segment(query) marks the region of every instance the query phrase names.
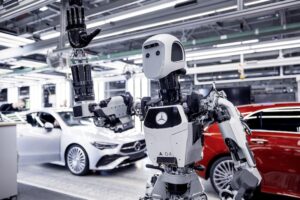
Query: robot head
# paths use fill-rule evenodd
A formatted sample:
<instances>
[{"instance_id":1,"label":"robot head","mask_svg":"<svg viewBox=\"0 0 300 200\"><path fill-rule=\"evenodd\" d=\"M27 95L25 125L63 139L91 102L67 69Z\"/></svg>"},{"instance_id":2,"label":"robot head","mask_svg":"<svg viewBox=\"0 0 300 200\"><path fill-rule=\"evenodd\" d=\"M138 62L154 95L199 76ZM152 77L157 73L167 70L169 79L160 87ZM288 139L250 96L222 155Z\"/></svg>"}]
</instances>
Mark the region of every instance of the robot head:
<instances>
[{"instance_id":1,"label":"robot head","mask_svg":"<svg viewBox=\"0 0 300 200\"><path fill-rule=\"evenodd\" d=\"M182 69L185 69L186 65L185 56L185 52L183 46L179 40L175 37L171 35L167 34L160 34L150 38L144 42L142 52L143 50L143 66L144 72L147 78L157 80L165 77L172 72Z\"/></svg>"}]
</instances>

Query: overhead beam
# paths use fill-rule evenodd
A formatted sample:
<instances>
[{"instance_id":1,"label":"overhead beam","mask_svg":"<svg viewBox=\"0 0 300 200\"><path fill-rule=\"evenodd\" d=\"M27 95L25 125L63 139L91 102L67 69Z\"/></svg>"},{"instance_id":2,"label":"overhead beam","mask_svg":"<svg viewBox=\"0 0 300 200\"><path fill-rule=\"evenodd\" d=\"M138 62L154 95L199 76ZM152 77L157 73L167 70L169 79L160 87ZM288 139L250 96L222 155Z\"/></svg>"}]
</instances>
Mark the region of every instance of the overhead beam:
<instances>
[{"instance_id":1,"label":"overhead beam","mask_svg":"<svg viewBox=\"0 0 300 200\"><path fill-rule=\"evenodd\" d=\"M266 60L262 60L255 62L245 62L242 68L246 70L251 69L256 69L274 67L293 65L299 64L300 57L292 57L290 58L282 58ZM190 68L187 69L187 75L196 74L201 74L217 72L236 71L241 67L239 62L236 63L222 64L215 65L205 66Z\"/></svg>"},{"instance_id":2,"label":"overhead beam","mask_svg":"<svg viewBox=\"0 0 300 200\"><path fill-rule=\"evenodd\" d=\"M263 13L267 13L274 12L281 9L284 9L300 5L300 1L296 0L287 0L279 2L272 3L265 5L228 13L215 15L216 16L206 17L185 22L185 21L164 26L151 28L146 30L142 30L114 36L103 39L99 39L94 41L90 44L90 47L95 47L100 46L127 41L128 40L138 39L152 35L162 33L168 33L179 30L193 28L218 22L220 19L224 20L235 20L240 18L252 16ZM37 42L33 44L27 45L23 47L7 49L0 51L0 58L1 60L9 58L22 56L24 54L28 54L28 52L37 50L42 49L53 46L53 44L57 43L57 38L48 40ZM117 26L116 28L112 28L108 30L104 30L103 33L104 34L114 33L122 30L127 27L121 27ZM179 15L175 13L175 14L168 16L173 20L175 15L177 16ZM126 29L137 27L137 24L132 24L132 26ZM186 12L181 14L182 16L186 16ZM69 50L69 48L66 48L62 50Z\"/></svg>"},{"instance_id":3,"label":"overhead beam","mask_svg":"<svg viewBox=\"0 0 300 200\"><path fill-rule=\"evenodd\" d=\"M26 13L36 10L40 8L48 5L55 2L55 0L27 0L25 1L21 1L19 5L14 7L7 10L3 10L0 14L1 18L0 19L0 23L14 18Z\"/></svg>"}]
</instances>

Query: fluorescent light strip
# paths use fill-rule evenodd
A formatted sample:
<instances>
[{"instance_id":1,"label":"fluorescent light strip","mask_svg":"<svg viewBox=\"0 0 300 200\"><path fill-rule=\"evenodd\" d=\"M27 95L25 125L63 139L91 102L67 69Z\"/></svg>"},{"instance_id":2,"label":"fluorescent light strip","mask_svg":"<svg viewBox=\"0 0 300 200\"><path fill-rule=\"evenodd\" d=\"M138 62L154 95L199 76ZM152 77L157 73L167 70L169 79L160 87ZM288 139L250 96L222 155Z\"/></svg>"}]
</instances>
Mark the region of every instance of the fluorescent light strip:
<instances>
[{"instance_id":1,"label":"fluorescent light strip","mask_svg":"<svg viewBox=\"0 0 300 200\"><path fill-rule=\"evenodd\" d=\"M283 49L296 48L300 47L300 39L295 40L287 41L282 41L264 44L252 45L247 45L249 46L231 48L216 50L205 51L188 53L187 56L187 61L196 60L208 59L213 58L223 57L236 55L245 54L249 54L259 52L273 51Z\"/></svg>"},{"instance_id":2,"label":"fluorescent light strip","mask_svg":"<svg viewBox=\"0 0 300 200\"><path fill-rule=\"evenodd\" d=\"M112 33L104 35L100 35L94 39L96 39L105 38L130 32L137 31L145 29L154 27L168 24L180 21L187 20L194 18L201 17L220 12L228 11L233 10L238 8L235 6L229 6L231 7L227 7L215 10L183 17L165 21L146 25L132 28L125 30ZM114 21L112 20L118 21L145 14L147 13L147 9L146 9L142 11L144 12L135 12L122 15L118 16L117 17L88 24L86 28L91 28L100 26L109 23ZM45 40L58 37L61 36L59 32L51 34L48 36L41 36L41 40ZM269 1L271 0L257 0L259 1L250 2L245 4L246 6L253 5ZM171 7L181 2L184 2L188 0L186 0L178 1L180 0L168 3L169 7ZM153 7L152 7L150 8L149 8L148 12L153 12ZM164 4L163 4L159 7L165 8ZM170 5L173 4L172 6Z\"/></svg>"},{"instance_id":3,"label":"fluorescent light strip","mask_svg":"<svg viewBox=\"0 0 300 200\"><path fill-rule=\"evenodd\" d=\"M34 40L32 40L16 36L3 33L0 32L0 44L1 46L10 47L17 47L29 44L34 43Z\"/></svg>"},{"instance_id":4,"label":"fluorescent light strip","mask_svg":"<svg viewBox=\"0 0 300 200\"><path fill-rule=\"evenodd\" d=\"M35 42L34 40L30 40L30 39L20 37L8 34L2 33L0 31L0 38L1 38L17 42L24 44L30 44Z\"/></svg>"},{"instance_id":5,"label":"fluorescent light strip","mask_svg":"<svg viewBox=\"0 0 300 200\"><path fill-rule=\"evenodd\" d=\"M114 17L96 22L88 24L87 27L88 28L92 28L96 27L113 22L115 22L143 15L153 12L154 12L168 8L173 7L177 4L185 2L190 0L176 0L174 1L173 1L156 6L151 7L143 9L133 12L132 11L125 14ZM109 15L108 18L110 17Z\"/></svg>"},{"instance_id":6,"label":"fluorescent light strip","mask_svg":"<svg viewBox=\"0 0 300 200\"><path fill-rule=\"evenodd\" d=\"M41 34L40 37L42 40L46 40L59 37L60 36L60 32L54 31L56 32L51 31L53 32L49 32L43 33Z\"/></svg>"},{"instance_id":7,"label":"fluorescent light strip","mask_svg":"<svg viewBox=\"0 0 300 200\"><path fill-rule=\"evenodd\" d=\"M272 0L258 0L256 1L250 2L243 4L246 6L250 6L259 4L267 2L270 2Z\"/></svg>"},{"instance_id":8,"label":"fluorescent light strip","mask_svg":"<svg viewBox=\"0 0 300 200\"><path fill-rule=\"evenodd\" d=\"M5 69L0 69L0 74L6 74L12 72L13 72L13 70Z\"/></svg>"},{"instance_id":9,"label":"fluorescent light strip","mask_svg":"<svg viewBox=\"0 0 300 200\"><path fill-rule=\"evenodd\" d=\"M6 39L0 38L0 46L11 47L19 47L19 45L14 43L15 42L10 41Z\"/></svg>"},{"instance_id":10,"label":"fluorescent light strip","mask_svg":"<svg viewBox=\"0 0 300 200\"><path fill-rule=\"evenodd\" d=\"M254 40L241 41L229 43L221 44L214 45L213 47L219 47L217 48L222 47L235 46L243 44L247 44L256 43L260 41L257 39L252 39Z\"/></svg>"},{"instance_id":11,"label":"fluorescent light strip","mask_svg":"<svg viewBox=\"0 0 300 200\"><path fill-rule=\"evenodd\" d=\"M48 64L41 62L33 61L22 59L17 61L9 63L7 63L15 66L21 66L28 67L37 68L46 66Z\"/></svg>"},{"instance_id":12,"label":"fluorescent light strip","mask_svg":"<svg viewBox=\"0 0 300 200\"><path fill-rule=\"evenodd\" d=\"M38 10L43 12L49 9L48 8L47 6L46 6L43 7Z\"/></svg>"},{"instance_id":13,"label":"fluorescent light strip","mask_svg":"<svg viewBox=\"0 0 300 200\"><path fill-rule=\"evenodd\" d=\"M112 33L104 35L100 35L94 39L97 39L109 37L126 33L136 31L142 30L150 28L159 26L173 23L179 21L187 20L193 18L200 17L211 14L213 14L217 11L208 11L208 12L196 14L194 15L183 17L171 20L163 21L164 22L159 22L142 26L132 28L125 30Z\"/></svg>"}]
</instances>

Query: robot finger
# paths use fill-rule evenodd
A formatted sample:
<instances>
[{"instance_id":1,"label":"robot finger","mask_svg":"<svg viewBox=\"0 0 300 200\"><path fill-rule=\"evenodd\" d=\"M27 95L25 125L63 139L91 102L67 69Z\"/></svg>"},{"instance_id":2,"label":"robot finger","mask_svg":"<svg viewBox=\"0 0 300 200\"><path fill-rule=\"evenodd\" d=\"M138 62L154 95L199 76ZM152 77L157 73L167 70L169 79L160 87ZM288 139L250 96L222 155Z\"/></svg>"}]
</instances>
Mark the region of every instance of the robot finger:
<instances>
[{"instance_id":1,"label":"robot finger","mask_svg":"<svg viewBox=\"0 0 300 200\"><path fill-rule=\"evenodd\" d=\"M69 26L72 25L72 22L70 14L70 10L67 10L67 30Z\"/></svg>"},{"instance_id":2,"label":"robot finger","mask_svg":"<svg viewBox=\"0 0 300 200\"><path fill-rule=\"evenodd\" d=\"M79 14L79 8L77 7L75 7L75 19L76 17L75 21L76 19L76 24L80 25L81 23L81 18Z\"/></svg>"},{"instance_id":3,"label":"robot finger","mask_svg":"<svg viewBox=\"0 0 300 200\"><path fill-rule=\"evenodd\" d=\"M75 19L76 18L75 15L75 9L73 8L71 8L71 21L74 26L76 24Z\"/></svg>"},{"instance_id":4,"label":"robot finger","mask_svg":"<svg viewBox=\"0 0 300 200\"><path fill-rule=\"evenodd\" d=\"M83 6L81 9L81 18L82 24L85 24L85 14Z\"/></svg>"}]
</instances>

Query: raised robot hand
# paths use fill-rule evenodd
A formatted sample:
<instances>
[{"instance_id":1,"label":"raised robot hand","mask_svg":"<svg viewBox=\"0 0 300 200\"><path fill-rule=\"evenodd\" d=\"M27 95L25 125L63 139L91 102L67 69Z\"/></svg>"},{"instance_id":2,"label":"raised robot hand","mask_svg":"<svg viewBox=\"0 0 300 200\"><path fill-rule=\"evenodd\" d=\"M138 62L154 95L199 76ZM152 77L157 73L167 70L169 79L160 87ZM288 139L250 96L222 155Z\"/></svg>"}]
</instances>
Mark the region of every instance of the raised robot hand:
<instances>
[{"instance_id":1,"label":"raised robot hand","mask_svg":"<svg viewBox=\"0 0 300 200\"><path fill-rule=\"evenodd\" d=\"M94 37L96 37L101 31L100 29L96 29L96 30L89 34L88 34L86 30L85 17L83 4L82 0L69 0L69 8L67 11L67 25L66 29L68 33L68 36L70 44L73 48L83 48L87 47Z\"/></svg>"}]
</instances>

